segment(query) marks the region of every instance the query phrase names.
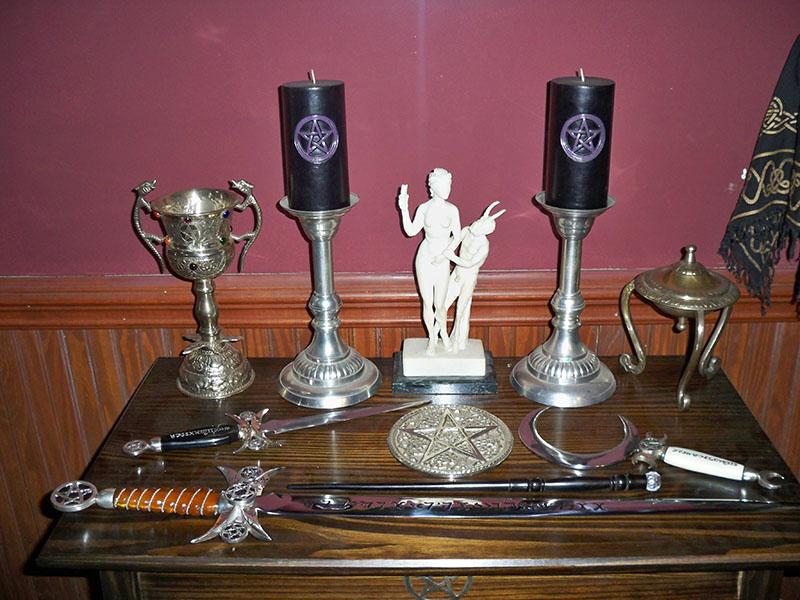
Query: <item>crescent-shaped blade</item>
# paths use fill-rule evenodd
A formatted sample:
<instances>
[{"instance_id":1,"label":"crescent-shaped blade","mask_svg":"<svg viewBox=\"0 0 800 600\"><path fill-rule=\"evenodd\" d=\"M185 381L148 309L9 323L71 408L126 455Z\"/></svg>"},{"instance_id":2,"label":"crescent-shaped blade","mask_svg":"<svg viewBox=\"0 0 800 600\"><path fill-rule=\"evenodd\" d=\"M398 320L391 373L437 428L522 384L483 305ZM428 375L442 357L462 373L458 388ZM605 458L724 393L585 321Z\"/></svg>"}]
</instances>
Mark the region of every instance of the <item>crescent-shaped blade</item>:
<instances>
[{"instance_id":1,"label":"crescent-shaped blade","mask_svg":"<svg viewBox=\"0 0 800 600\"><path fill-rule=\"evenodd\" d=\"M524 445L537 455L553 463L578 471L582 471L614 465L624 461L629 455L635 451L639 443L639 432L637 427L625 417L618 415L623 427L623 439L615 446L607 450L595 453L574 453L559 449L542 438L537 429L537 420L549 407L545 407L531 412L523 418L518 430L518 434Z\"/></svg>"}]
</instances>

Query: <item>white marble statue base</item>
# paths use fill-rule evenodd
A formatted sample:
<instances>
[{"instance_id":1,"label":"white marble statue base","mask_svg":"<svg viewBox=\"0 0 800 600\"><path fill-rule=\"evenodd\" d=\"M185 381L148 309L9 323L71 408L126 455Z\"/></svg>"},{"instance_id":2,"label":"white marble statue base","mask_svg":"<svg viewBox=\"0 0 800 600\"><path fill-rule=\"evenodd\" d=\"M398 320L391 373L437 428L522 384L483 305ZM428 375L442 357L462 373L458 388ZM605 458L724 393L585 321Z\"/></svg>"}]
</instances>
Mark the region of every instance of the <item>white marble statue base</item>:
<instances>
[{"instance_id":1,"label":"white marble statue base","mask_svg":"<svg viewBox=\"0 0 800 600\"><path fill-rule=\"evenodd\" d=\"M439 377L468 376L483 377L486 373L486 361L482 341L477 339L468 339L465 349L454 352L445 350L441 343L437 344L434 355L427 354L428 338L406 338L403 343L402 353L403 367L403 375L407 377Z\"/></svg>"}]
</instances>

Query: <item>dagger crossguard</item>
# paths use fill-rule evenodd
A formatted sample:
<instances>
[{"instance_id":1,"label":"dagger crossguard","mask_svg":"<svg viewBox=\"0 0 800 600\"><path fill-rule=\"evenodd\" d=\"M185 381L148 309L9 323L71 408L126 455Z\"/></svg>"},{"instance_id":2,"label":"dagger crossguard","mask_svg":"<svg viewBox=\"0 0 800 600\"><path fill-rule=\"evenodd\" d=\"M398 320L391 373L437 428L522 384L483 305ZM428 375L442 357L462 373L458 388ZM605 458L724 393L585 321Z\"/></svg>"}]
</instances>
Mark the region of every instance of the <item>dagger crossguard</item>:
<instances>
[{"instance_id":1,"label":"dagger crossguard","mask_svg":"<svg viewBox=\"0 0 800 600\"><path fill-rule=\"evenodd\" d=\"M196 543L219 537L227 543L238 543L250 535L264 541L271 541L270 537L258 521L256 501L273 475L284 467L278 467L265 470L258 464L236 470L223 466L218 467L228 483L228 487L221 492L206 488L106 488L98 492L95 486L89 482L77 480L62 484L52 492L50 499L54 508L62 512L78 512L96 504L102 508L199 516L218 514L217 522L204 534L190 541Z\"/></svg>"},{"instance_id":2,"label":"dagger crossguard","mask_svg":"<svg viewBox=\"0 0 800 600\"><path fill-rule=\"evenodd\" d=\"M268 413L269 409L265 408L257 413L250 411L244 411L237 415L226 413L226 415L234 420L239 427L239 435L243 445L232 453L236 454L246 449L258 451L268 447L277 447L282 446L282 442L277 440L272 440L266 437L266 433L262 429L262 423L264 416Z\"/></svg>"},{"instance_id":3,"label":"dagger crossguard","mask_svg":"<svg viewBox=\"0 0 800 600\"><path fill-rule=\"evenodd\" d=\"M666 444L667 436L657 437L648 432L645 437L640 440L639 444L631 458L632 464L645 463L650 469L655 469L659 460L663 459L664 454L667 446Z\"/></svg>"},{"instance_id":4,"label":"dagger crossguard","mask_svg":"<svg viewBox=\"0 0 800 600\"><path fill-rule=\"evenodd\" d=\"M274 473L283 468L279 467L264 471L259 464L242 468L238 472L223 466L218 467L229 483L229 487L222 492L218 511L219 515L215 524L204 534L191 540L191 543L199 543L218 536L227 543L239 543L251 534L258 539L264 541L271 541L271 538L259 523L255 503L256 498L261 495L266 484Z\"/></svg>"}]
</instances>

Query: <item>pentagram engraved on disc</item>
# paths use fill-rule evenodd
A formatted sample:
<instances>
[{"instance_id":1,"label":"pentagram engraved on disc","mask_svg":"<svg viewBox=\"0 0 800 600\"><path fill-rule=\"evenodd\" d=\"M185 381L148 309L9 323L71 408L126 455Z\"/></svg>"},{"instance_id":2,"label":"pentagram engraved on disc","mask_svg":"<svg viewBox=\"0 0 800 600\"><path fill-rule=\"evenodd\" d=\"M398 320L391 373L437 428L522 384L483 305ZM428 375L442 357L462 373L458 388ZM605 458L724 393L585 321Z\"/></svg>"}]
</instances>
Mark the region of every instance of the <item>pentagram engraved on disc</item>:
<instances>
[{"instance_id":1,"label":"pentagram engraved on disc","mask_svg":"<svg viewBox=\"0 0 800 600\"><path fill-rule=\"evenodd\" d=\"M390 432L388 441L391 452L404 465L423 472L452 479L484 471L497 465L507 457L513 445L513 437L505 424L495 416L481 409L465 405L429 405L413 411L399 419Z\"/></svg>"},{"instance_id":2,"label":"pentagram engraved on disc","mask_svg":"<svg viewBox=\"0 0 800 600\"><path fill-rule=\"evenodd\" d=\"M314 164L322 164L331 158L337 150L339 142L339 135L335 123L329 118L322 115L315 114L302 118L295 128L294 139L294 144L298 152L303 159Z\"/></svg>"},{"instance_id":3,"label":"pentagram engraved on disc","mask_svg":"<svg viewBox=\"0 0 800 600\"><path fill-rule=\"evenodd\" d=\"M606 137L606 129L601 119L592 114L582 113L574 116L567 120L562 127L560 135L560 142L563 150L571 160L582 163L591 161L599 155L605 145Z\"/></svg>"}]
</instances>

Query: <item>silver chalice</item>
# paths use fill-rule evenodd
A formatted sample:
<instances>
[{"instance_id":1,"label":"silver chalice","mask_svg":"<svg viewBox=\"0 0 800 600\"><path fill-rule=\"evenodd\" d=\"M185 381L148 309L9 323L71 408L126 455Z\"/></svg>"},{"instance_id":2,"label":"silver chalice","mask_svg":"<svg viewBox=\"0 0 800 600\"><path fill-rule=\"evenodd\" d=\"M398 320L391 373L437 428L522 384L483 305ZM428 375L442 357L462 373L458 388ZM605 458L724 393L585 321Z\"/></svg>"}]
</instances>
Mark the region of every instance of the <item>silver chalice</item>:
<instances>
[{"instance_id":1,"label":"silver chalice","mask_svg":"<svg viewBox=\"0 0 800 600\"><path fill-rule=\"evenodd\" d=\"M136 196L132 220L137 235L156 259L162 272L167 267L178 278L192 282L192 289L195 296L194 315L198 325L196 334L185 338L191 342L181 353L184 357L179 369L177 388L189 396L201 398L224 398L243 391L254 381L254 371L242 353L231 344L240 338L224 335L218 324L218 310L214 295L214 279L226 270L234 258L235 243L244 241L237 267L241 271L248 250L261 230L261 208L252 193L253 185L244 180L230 181L232 191L221 189L192 189L176 192L149 203L144 197L155 189L156 180L142 182L135 190ZM231 218L234 211L243 211L250 206L254 210L255 218L253 231L237 236L232 233ZM164 236L146 233L140 224L141 210L148 212L162 224ZM163 258L155 246L163 246Z\"/></svg>"}]
</instances>

